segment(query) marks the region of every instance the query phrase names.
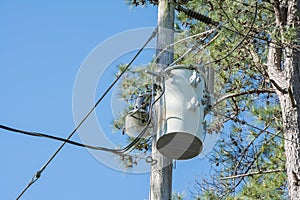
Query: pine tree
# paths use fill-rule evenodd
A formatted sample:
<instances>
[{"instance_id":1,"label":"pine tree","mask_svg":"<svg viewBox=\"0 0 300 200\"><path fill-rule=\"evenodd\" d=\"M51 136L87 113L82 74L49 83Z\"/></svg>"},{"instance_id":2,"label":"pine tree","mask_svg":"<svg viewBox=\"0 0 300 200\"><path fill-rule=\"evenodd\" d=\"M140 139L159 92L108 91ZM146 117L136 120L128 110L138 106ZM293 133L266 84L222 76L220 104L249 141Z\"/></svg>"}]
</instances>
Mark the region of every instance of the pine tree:
<instances>
[{"instance_id":1,"label":"pine tree","mask_svg":"<svg viewBox=\"0 0 300 200\"><path fill-rule=\"evenodd\" d=\"M175 46L175 59L180 58L176 64L200 64L205 67L214 67L217 73L215 93L217 98L213 111L216 116L216 120L209 128L209 133L220 133L221 137L209 157L213 165L214 172L212 178L204 178L197 181L195 195L200 199L300 199L300 99L300 67L299 38L300 34L299 17L300 1L292 0L265 0L261 1L247 0L192 0L185 7L208 16L213 20L190 13L179 13L176 28L179 33L177 37L182 38L210 30L205 36L200 36ZM181 58L188 49L189 53L183 58ZM192 17L202 20L198 21Z\"/></svg>"},{"instance_id":2,"label":"pine tree","mask_svg":"<svg viewBox=\"0 0 300 200\"><path fill-rule=\"evenodd\" d=\"M300 86L299 81L299 19L299 1L214 1L192 1L187 5L194 10L207 14L216 21L224 23L220 36L208 47L211 56L215 61L215 68L220 70L219 76L223 81L224 86L221 91L224 96L220 100L226 99L226 118L231 120L227 123L231 128L222 135L223 139L216 145L215 153L211 155L212 162L216 165L216 177L229 177L225 180L215 181L198 182L201 189L206 188L201 194L210 199L214 197L232 199L229 197L256 199L280 199L287 196L286 191L285 180L288 184L288 194L290 199L299 199L300 156L299 111ZM211 27L189 19L182 15L180 19L190 26L189 35ZM256 15L255 21L250 20Z\"/></svg>"}]
</instances>

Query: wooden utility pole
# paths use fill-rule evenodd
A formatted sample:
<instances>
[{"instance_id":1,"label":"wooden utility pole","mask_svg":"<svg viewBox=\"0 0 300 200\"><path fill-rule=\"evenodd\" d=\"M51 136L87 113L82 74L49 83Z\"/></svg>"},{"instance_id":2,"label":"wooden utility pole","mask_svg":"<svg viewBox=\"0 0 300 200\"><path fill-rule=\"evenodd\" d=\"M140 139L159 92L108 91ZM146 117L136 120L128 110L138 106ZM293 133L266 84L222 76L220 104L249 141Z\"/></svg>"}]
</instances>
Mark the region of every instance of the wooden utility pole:
<instances>
[{"instance_id":1,"label":"wooden utility pole","mask_svg":"<svg viewBox=\"0 0 300 200\"><path fill-rule=\"evenodd\" d=\"M164 103L162 97L156 107L156 114L157 120L155 130L157 134L153 136L152 149L152 157L155 162L152 166L151 170L150 185L150 189L149 200L171 200L172 196L172 159L166 157L160 154L157 148L156 144L158 136L162 134L163 130L163 125ZM164 49L174 42L174 16L175 10L174 5L167 0L159 0L158 9L158 26L156 56ZM174 58L174 53L173 47L161 54L157 61L158 70L162 70L172 63Z\"/></svg>"}]
</instances>

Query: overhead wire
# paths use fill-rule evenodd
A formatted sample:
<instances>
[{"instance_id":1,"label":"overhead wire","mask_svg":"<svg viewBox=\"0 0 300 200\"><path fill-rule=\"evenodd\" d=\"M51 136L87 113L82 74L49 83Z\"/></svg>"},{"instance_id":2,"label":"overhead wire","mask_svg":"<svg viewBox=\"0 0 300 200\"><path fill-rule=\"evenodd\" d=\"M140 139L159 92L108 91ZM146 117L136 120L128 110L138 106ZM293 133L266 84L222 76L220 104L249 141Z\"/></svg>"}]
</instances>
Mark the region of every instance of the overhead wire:
<instances>
[{"instance_id":1,"label":"overhead wire","mask_svg":"<svg viewBox=\"0 0 300 200\"><path fill-rule=\"evenodd\" d=\"M150 121L152 117L152 109L155 104L161 98L164 93L164 89L159 97L152 103L149 109L149 113L150 113L148 122L135 140L125 147L121 149L113 149L102 147L89 145L80 143L55 136L52 136L47 134L35 132L26 131L6 126L2 125L0 125L0 129L3 129L8 131L13 132L19 133L32 136L48 138L48 139L52 139L65 142L70 144L95 150L107 151L108 152L114 153L121 156L124 156L124 153L131 149L133 147L138 143L145 133L149 127ZM28 186L29 187L39 178L32 177L32 178ZM26 190L24 190L17 199L19 199L23 194ZM37 174L36 174L35 176L41 176Z\"/></svg>"},{"instance_id":2,"label":"overhead wire","mask_svg":"<svg viewBox=\"0 0 300 200\"><path fill-rule=\"evenodd\" d=\"M260 36L251 35L251 30L253 29L258 13L258 0L257 0L251 4L247 4L247 7L252 7L255 3L255 11L253 20L247 33L245 34L242 33L236 30L234 30L224 25L231 19L229 19L224 22L217 22L206 16L186 8L175 4L177 6L176 9L183 12L187 15L191 17L199 20L205 23L213 25L222 30L223 29L230 31L239 35L243 37L243 39L229 52L224 56L221 58L204 64L204 65L208 65L212 63L219 62L224 59L231 55L247 38L254 38L260 40L268 42L266 43L271 43L279 47L282 47L282 44L277 42L272 41L268 38L258 37ZM194 49L190 48L189 50L185 52L182 56L170 65L173 65L188 54ZM168 46L162 51L160 53L155 59L156 61L160 55L161 54L173 45L174 44L172 44ZM247 9L243 9L245 10L241 10L234 18L238 16L238 15L246 11L247 11ZM188 37L185 39L189 39ZM298 50L297 47L296 50Z\"/></svg>"},{"instance_id":3,"label":"overhead wire","mask_svg":"<svg viewBox=\"0 0 300 200\"><path fill-rule=\"evenodd\" d=\"M130 144L125 147L121 149L111 149L103 147L95 146L88 145L79 143L71 140L69 140L62 138L41 133L33 132L26 131L2 125L0 125L0 128L8 131L15 132L32 136L43 137L56 140L65 142L70 144L95 150L98 150L110 152L118 155L122 156L126 155L124 153L128 151L138 143L145 133L149 127L151 121L152 115L152 109L153 107L162 96L164 94L165 90L163 89L160 95L155 101L151 102L149 110L150 115L149 116L148 121L143 130L139 133L138 137L133 140ZM30 182L23 191L22 191L17 199L19 199L24 193L33 183L37 181L41 174L40 173L36 173L32 178ZM151 161L155 163L155 160Z\"/></svg>"},{"instance_id":4,"label":"overhead wire","mask_svg":"<svg viewBox=\"0 0 300 200\"><path fill-rule=\"evenodd\" d=\"M159 52L159 53L154 59L153 63L156 63L157 61L160 57L165 52L172 47L175 46L175 45L190 39L202 36L207 36L205 35L210 34L216 30L218 28L212 28L214 29L210 29L210 30L198 33L195 34L184 38L174 42L168 45L163 49Z\"/></svg>"},{"instance_id":5,"label":"overhead wire","mask_svg":"<svg viewBox=\"0 0 300 200\"><path fill-rule=\"evenodd\" d=\"M77 131L85 121L95 109L103 99L113 87L117 82L125 73L129 68L134 61L138 56L144 49L153 38L155 37L158 30L156 27L155 29L147 40L144 44L135 55L113 82L106 90L93 106L73 130L65 140L69 140ZM39 179L42 173L56 156L64 146L64 145L68 142L64 141L55 152L43 166L36 173L32 178L28 185L24 188L17 198L17 200L21 198L26 191L27 191L29 187Z\"/></svg>"},{"instance_id":6,"label":"overhead wire","mask_svg":"<svg viewBox=\"0 0 300 200\"><path fill-rule=\"evenodd\" d=\"M155 36L157 32L157 27L146 42L132 59L114 81L107 89L94 105L84 117L78 124L66 139L41 133L26 131L2 125L0 127L1 128L6 130L20 133L33 136L43 137L64 142L50 158L42 167L41 169L37 171L35 175L32 178L28 185L25 187L17 198L17 200L21 197L32 184L38 179L39 179L42 173L66 143L82 147L85 147L90 149L106 151L120 155L131 149L138 141L142 138L150 124L150 119L147 123L145 127L138 136L138 137L134 139L131 143L122 149L111 149L103 147L89 145L80 143L70 140L70 139L94 110L111 89L121 77L128 69L133 62L146 46ZM167 47L161 51L159 55L157 55L154 62L160 57L162 53L172 46L179 43L192 38L210 33L212 30L207 31L190 36L175 42ZM152 106L161 98L164 93L164 89L160 96L153 102Z\"/></svg>"},{"instance_id":7,"label":"overhead wire","mask_svg":"<svg viewBox=\"0 0 300 200\"><path fill-rule=\"evenodd\" d=\"M190 53L196 48L198 48L196 47L200 45L197 45L199 44L195 45L190 48L185 52L178 58L169 65L172 66L174 65L180 61L186 56ZM201 48L200 50L203 50L211 44L212 44L212 43L215 39L219 37L221 32L218 33L202 47ZM204 39L205 40L209 36L214 33L212 32L208 34Z\"/></svg>"},{"instance_id":8,"label":"overhead wire","mask_svg":"<svg viewBox=\"0 0 300 200\"><path fill-rule=\"evenodd\" d=\"M27 131L18 129L3 125L0 125L0 129L6 130L8 131L22 134L36 137L40 137L50 139L68 143L69 144L81 147L84 147L89 149L105 151L117 154L118 155L120 155L123 149L112 149L104 147L85 144L80 143L69 139L69 140L59 137L47 134L36 132Z\"/></svg>"},{"instance_id":9,"label":"overhead wire","mask_svg":"<svg viewBox=\"0 0 300 200\"><path fill-rule=\"evenodd\" d=\"M214 21L210 18L206 16L186 8L179 5L176 9L183 12L187 15L191 17L212 25L216 26L216 27L207 31L195 34L179 40L169 45L162 50L155 58L153 63L166 51L173 46L184 41L200 36L205 36L210 35L220 28L222 31L222 27L223 28L227 30L234 31L225 26L229 19L222 23L219 23ZM256 20L258 8L258 1L255 1L256 8L255 11L254 17L251 23L251 25L248 31L245 35L240 33L238 34L243 36L243 39L229 52L223 57L219 59L203 64L203 66L220 61L231 55L243 42L248 38ZM182 55L172 63L171 62L170 66L174 65L184 57L193 51L194 47L191 47ZM211 44L220 34L220 31L216 36L212 38L212 40L207 43L202 49L202 50ZM244 9L240 13L244 12L248 9ZM252 3L251 5L248 6L252 6Z\"/></svg>"},{"instance_id":10,"label":"overhead wire","mask_svg":"<svg viewBox=\"0 0 300 200\"><path fill-rule=\"evenodd\" d=\"M146 131L150 124L150 119L147 123L145 128L134 141L124 148L122 149L109 149L101 147L97 147L89 145L82 144L69 140L81 126L102 100L116 83L121 77L128 69L133 62L157 33L157 28L143 46L137 53L115 80L107 89L85 116L69 135L66 139L55 137L40 133L32 134L36 132L22 132L25 134L36 136L59 140L64 142L50 158L34 176L33 178L24 190L20 194L17 199L19 199L25 192L35 181L39 179L42 173L50 163L56 156L66 143L75 144L73 145L81 146L97 150L101 150L119 153L121 152L125 152L131 149L142 137ZM237 46L224 57L212 62L217 62L227 57L241 45L249 35L250 32L253 27L257 14L257 0L256 5L255 15L250 28L247 33ZM209 33L209 32L213 30L210 30L203 33L196 34L188 37L169 45L164 49L156 56L155 61L160 57L162 53L172 46L178 43L194 37ZM152 107L156 103L158 99L152 103ZM14 132L22 133L18 131ZM162 93L160 97L164 94ZM205 63L208 64L210 63ZM19 129L14 129L17 130Z\"/></svg>"},{"instance_id":11,"label":"overhead wire","mask_svg":"<svg viewBox=\"0 0 300 200\"><path fill-rule=\"evenodd\" d=\"M206 19L209 18L205 16L205 22L206 20L208 24L211 21L212 24L216 26L216 27L206 31L194 34L179 40L172 43L168 45L163 49L159 52L159 53L154 59L152 63L156 63L158 59L162 56L163 53L167 51L172 47L187 40L198 37L210 35L211 34L220 28L222 29L222 28L230 30L230 29L224 26L227 22L228 24L228 20L224 21L226 22L220 23L214 22L214 21L210 19ZM256 11L254 19L255 18L256 20L257 14L257 5L258 1L255 1L256 5ZM247 11L247 9L245 9L240 12L241 13ZM242 34L241 36L247 37L246 35ZM255 20L252 20L254 21L252 26L254 25ZM188 50L190 54L191 51L192 50ZM216 39L214 36L213 40ZM207 46L211 43L209 42ZM174 63L170 64L171 65L175 64ZM191 12L189 9L188 12ZM248 30L252 31L251 30L252 28ZM204 16L200 16L204 18ZM186 55L189 53L185 53ZM249 6L251 6L250 4ZM193 15L195 15L194 13Z\"/></svg>"},{"instance_id":12,"label":"overhead wire","mask_svg":"<svg viewBox=\"0 0 300 200\"><path fill-rule=\"evenodd\" d=\"M215 26L222 28L227 29L224 25L226 22L222 24L214 21L210 18L206 16L191 10L186 8L179 5L178 7L177 5L177 10L180 11L184 12L186 15L192 18L194 18L205 23L214 25ZM224 59L225 59L231 55L249 36L249 35L252 30L257 17L258 9L258 1L256 1L255 4L255 11L253 19L251 23L250 27L245 35L243 35L243 37L241 41L223 57L210 62L204 63L203 66L218 62L219 62ZM229 20L228 18L227 22Z\"/></svg>"},{"instance_id":13,"label":"overhead wire","mask_svg":"<svg viewBox=\"0 0 300 200\"><path fill-rule=\"evenodd\" d=\"M85 144L80 143L78 142L55 136L54 136L47 134L36 132L27 131L18 129L3 125L0 125L0 129L3 129L12 132L19 133L31 136L40 137L41 137L54 140L65 142L73 145L81 147L85 147L91 149L97 150L110 151L110 149L105 148L101 147L93 146Z\"/></svg>"},{"instance_id":14,"label":"overhead wire","mask_svg":"<svg viewBox=\"0 0 300 200\"><path fill-rule=\"evenodd\" d=\"M232 54L249 36L250 33L253 27L257 17L258 9L258 1L256 1L255 4L255 11L253 19L251 23L250 27L245 35L238 32L230 29L223 24L221 27L227 30L232 31L239 34L243 36L243 39L229 52L226 55L219 59L203 64L203 66L206 65L213 63L218 62L226 58ZM290 142L295 143L295 142L277 134L257 127L237 118L229 117L231 116L224 115L218 112L214 112L214 113L222 116L235 121L239 121L241 123L258 130L261 131L265 132L276 137L283 139ZM186 13L187 15L191 15L191 17L198 18L204 22L209 24L216 25L218 24L211 19L205 16L200 14L184 8L180 6L178 6L178 11L182 11ZM183 54L180 58L186 55L191 52L190 48L188 51ZM171 64L175 64L179 59L177 59L176 62L175 62ZM250 6L252 5L247 5ZM262 38L257 38L260 39Z\"/></svg>"},{"instance_id":15,"label":"overhead wire","mask_svg":"<svg viewBox=\"0 0 300 200\"><path fill-rule=\"evenodd\" d=\"M234 30L224 25L229 22L228 21L227 19L225 22L217 22L206 16L188 9L181 6L180 6L176 8L178 9L176 10L184 12L187 14L191 15L191 17L199 20L205 23L220 27L221 29L225 29L239 35L243 37L247 36L246 35L236 30ZM265 41L268 43L270 43L275 45L279 47L283 47L282 44L282 43L275 42L271 40L268 38L261 37L250 34L246 37L250 38L254 38L260 40ZM257 0L251 4L246 4L247 8L238 12L238 14L234 17L233 18L237 17L237 16L246 11L248 11L247 9L248 7L252 7L254 4L260 2ZM258 8L258 5L257 6Z\"/></svg>"}]
</instances>

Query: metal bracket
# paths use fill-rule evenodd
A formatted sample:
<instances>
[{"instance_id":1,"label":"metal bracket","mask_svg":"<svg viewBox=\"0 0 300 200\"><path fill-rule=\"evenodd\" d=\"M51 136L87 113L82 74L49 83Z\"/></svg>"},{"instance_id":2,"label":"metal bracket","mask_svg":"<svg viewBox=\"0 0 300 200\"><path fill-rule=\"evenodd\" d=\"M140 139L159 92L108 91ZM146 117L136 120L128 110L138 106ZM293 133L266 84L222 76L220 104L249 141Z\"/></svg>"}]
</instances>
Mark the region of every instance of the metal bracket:
<instances>
[{"instance_id":1,"label":"metal bracket","mask_svg":"<svg viewBox=\"0 0 300 200\"><path fill-rule=\"evenodd\" d=\"M190 85L195 86L193 87L197 87L198 83L202 82L201 81L200 75L198 74L196 70L193 70L193 73L189 80Z\"/></svg>"}]
</instances>

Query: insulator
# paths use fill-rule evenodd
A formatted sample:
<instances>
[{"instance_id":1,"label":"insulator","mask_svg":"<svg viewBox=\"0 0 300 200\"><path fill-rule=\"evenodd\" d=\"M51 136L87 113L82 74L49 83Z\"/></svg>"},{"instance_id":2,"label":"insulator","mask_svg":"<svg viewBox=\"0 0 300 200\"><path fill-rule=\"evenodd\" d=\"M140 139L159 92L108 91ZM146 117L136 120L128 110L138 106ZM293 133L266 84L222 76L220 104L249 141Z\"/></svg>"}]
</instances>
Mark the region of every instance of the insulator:
<instances>
[{"instance_id":1,"label":"insulator","mask_svg":"<svg viewBox=\"0 0 300 200\"><path fill-rule=\"evenodd\" d=\"M218 23L214 21L209 17L201 14L192 10L185 8L179 5L177 8L177 10L183 12L188 16L191 18L197 19L198 20L207 24L218 25Z\"/></svg>"}]
</instances>

